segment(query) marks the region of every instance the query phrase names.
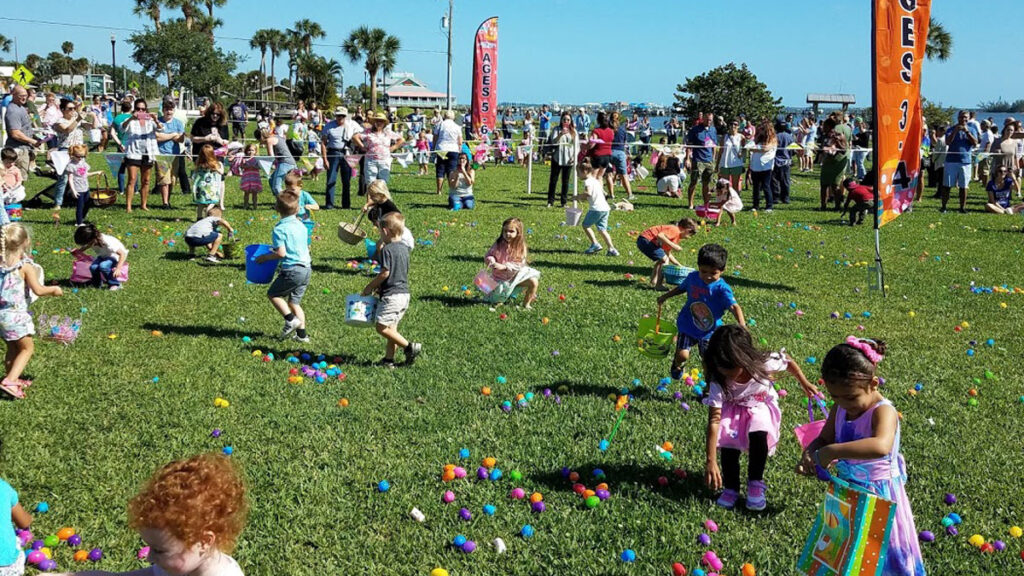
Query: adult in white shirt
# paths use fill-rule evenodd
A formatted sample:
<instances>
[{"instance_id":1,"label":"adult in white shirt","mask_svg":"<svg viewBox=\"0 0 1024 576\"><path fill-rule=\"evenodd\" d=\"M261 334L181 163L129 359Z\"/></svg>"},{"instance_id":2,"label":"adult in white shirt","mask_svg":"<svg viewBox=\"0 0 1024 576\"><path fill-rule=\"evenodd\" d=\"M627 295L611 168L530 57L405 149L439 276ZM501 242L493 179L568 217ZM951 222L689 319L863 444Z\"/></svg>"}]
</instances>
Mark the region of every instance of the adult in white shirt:
<instances>
[{"instance_id":1,"label":"adult in white shirt","mask_svg":"<svg viewBox=\"0 0 1024 576\"><path fill-rule=\"evenodd\" d=\"M334 111L334 118L325 125L321 133L321 151L323 163L327 168L326 199L324 209L335 209L334 196L337 179L340 171L342 182L342 200L341 208L345 209L350 208L350 186L352 174L352 170L344 156L350 152L350 144L354 135L362 131L362 127L348 116L348 109L343 106L337 106Z\"/></svg>"},{"instance_id":2,"label":"adult in white shirt","mask_svg":"<svg viewBox=\"0 0 1024 576\"><path fill-rule=\"evenodd\" d=\"M434 147L435 155L436 192L439 196L442 191L442 186L447 177L458 170L458 155L462 147L463 140L460 128L454 121L454 113L451 109L444 112L444 119L437 127L435 131Z\"/></svg>"},{"instance_id":3,"label":"adult in white shirt","mask_svg":"<svg viewBox=\"0 0 1024 576\"><path fill-rule=\"evenodd\" d=\"M732 188L737 190L741 189L741 181L744 171L744 153L745 137L740 133L738 120L733 120L730 125L728 134L723 138L722 151L719 162L719 176L728 179Z\"/></svg>"},{"instance_id":4,"label":"adult in white shirt","mask_svg":"<svg viewBox=\"0 0 1024 576\"><path fill-rule=\"evenodd\" d=\"M983 182L988 182L989 170L991 162L989 155L992 144L996 138L996 134L992 132L990 123L987 120L980 123L980 131L979 144L977 151L979 155L979 159L976 165L976 180Z\"/></svg>"}]
</instances>

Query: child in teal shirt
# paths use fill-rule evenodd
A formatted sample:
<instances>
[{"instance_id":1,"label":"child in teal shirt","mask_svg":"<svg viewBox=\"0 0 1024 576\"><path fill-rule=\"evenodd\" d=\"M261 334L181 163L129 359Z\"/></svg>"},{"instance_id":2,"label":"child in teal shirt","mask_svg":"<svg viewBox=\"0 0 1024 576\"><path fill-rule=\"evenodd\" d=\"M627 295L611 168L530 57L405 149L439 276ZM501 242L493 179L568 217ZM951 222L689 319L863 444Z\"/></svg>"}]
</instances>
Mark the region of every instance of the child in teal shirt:
<instances>
[{"instance_id":1,"label":"child in teal shirt","mask_svg":"<svg viewBox=\"0 0 1024 576\"><path fill-rule=\"evenodd\" d=\"M274 307L284 317L284 325L280 338L285 339L290 336L301 342L308 343L305 314L300 304L309 283L311 274L311 261L308 244L308 232L306 227L296 216L298 209L298 196L292 189L286 189L278 195L275 206L281 218L274 228L272 236L272 251L257 258L257 263L278 259L281 260L277 275L268 290L268 296Z\"/></svg>"},{"instance_id":2,"label":"child in teal shirt","mask_svg":"<svg viewBox=\"0 0 1024 576\"><path fill-rule=\"evenodd\" d=\"M24 573L25 559L24 553L19 545L19 541L14 529L15 525L22 530L26 530L31 526L32 518L20 504L17 492L6 482L0 478L0 575L20 575Z\"/></svg>"}]
</instances>

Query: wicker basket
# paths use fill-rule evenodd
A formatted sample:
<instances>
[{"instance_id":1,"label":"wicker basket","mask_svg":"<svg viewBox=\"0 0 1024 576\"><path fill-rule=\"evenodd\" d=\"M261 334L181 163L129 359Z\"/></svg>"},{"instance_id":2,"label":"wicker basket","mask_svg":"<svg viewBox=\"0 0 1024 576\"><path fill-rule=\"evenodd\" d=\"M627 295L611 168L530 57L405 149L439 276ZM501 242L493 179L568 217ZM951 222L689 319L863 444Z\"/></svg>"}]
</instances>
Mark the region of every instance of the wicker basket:
<instances>
[{"instance_id":1,"label":"wicker basket","mask_svg":"<svg viewBox=\"0 0 1024 576\"><path fill-rule=\"evenodd\" d=\"M355 245L362 241L366 238L366 232L362 230L359 226L363 218L364 214L360 214L360 216L355 223L350 223L340 222L338 229L338 236L341 241L350 245Z\"/></svg>"},{"instance_id":2,"label":"wicker basket","mask_svg":"<svg viewBox=\"0 0 1024 576\"><path fill-rule=\"evenodd\" d=\"M103 186L90 187L89 194L95 206L106 207L115 204L118 198L118 190L115 188L110 188L106 172L96 176L98 185L101 177L102 177Z\"/></svg>"}]
</instances>

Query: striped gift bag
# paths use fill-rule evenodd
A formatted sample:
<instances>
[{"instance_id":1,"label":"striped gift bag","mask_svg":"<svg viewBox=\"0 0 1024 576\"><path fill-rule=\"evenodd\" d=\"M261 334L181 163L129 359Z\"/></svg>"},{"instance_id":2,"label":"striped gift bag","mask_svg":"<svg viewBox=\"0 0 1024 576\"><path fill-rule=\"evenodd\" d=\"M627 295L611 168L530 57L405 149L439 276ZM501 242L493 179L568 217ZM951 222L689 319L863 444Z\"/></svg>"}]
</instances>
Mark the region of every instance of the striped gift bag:
<instances>
[{"instance_id":1,"label":"striped gift bag","mask_svg":"<svg viewBox=\"0 0 1024 576\"><path fill-rule=\"evenodd\" d=\"M808 576L876 576L882 573L895 511L895 504L833 476L813 527L808 537L797 564L799 572Z\"/></svg>"}]
</instances>

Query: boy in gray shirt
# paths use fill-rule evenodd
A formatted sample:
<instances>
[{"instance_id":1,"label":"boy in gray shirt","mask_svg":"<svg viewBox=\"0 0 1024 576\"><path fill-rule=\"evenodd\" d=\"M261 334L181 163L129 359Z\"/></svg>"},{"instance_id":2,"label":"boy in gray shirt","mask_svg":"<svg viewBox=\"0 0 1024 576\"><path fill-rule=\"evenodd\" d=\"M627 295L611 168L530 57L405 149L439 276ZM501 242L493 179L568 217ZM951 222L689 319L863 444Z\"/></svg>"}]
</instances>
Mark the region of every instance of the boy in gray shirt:
<instances>
[{"instance_id":1,"label":"boy in gray shirt","mask_svg":"<svg viewBox=\"0 0 1024 576\"><path fill-rule=\"evenodd\" d=\"M421 343L410 342L398 332L398 325L408 308L410 300L408 276L410 251L409 247L401 242L405 219L401 213L393 212L385 215L381 222L385 243L379 250L378 255L381 271L364 289L362 293L365 297L379 291L380 297L376 320L376 331L387 340L385 355L380 364L387 368L395 368L394 358L397 348L403 348L405 355L405 364L410 366L421 352Z\"/></svg>"}]
</instances>

